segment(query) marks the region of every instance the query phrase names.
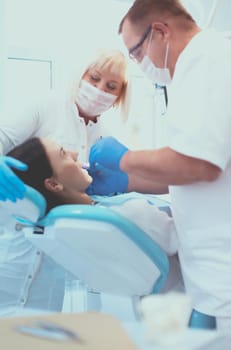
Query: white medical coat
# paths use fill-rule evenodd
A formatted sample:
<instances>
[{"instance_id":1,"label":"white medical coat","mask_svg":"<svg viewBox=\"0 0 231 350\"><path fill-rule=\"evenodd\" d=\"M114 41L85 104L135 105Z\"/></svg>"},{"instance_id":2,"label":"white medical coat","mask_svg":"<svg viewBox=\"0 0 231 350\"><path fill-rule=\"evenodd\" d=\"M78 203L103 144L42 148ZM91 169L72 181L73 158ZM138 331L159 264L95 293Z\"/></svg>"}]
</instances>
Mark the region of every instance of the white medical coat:
<instances>
[{"instance_id":1,"label":"white medical coat","mask_svg":"<svg viewBox=\"0 0 231 350\"><path fill-rule=\"evenodd\" d=\"M6 154L10 150L27 139L33 137L46 137L52 139L65 148L78 152L80 161L88 162L89 149L101 136L108 136L108 131L103 127L100 116L95 123L91 121L86 125L83 119L79 115L77 107L70 99L66 98L60 94L51 93L45 100L34 107L30 107L25 111L19 113L10 111L6 113L6 117L1 117L0 124L0 153Z\"/></svg>"},{"instance_id":2,"label":"white medical coat","mask_svg":"<svg viewBox=\"0 0 231 350\"><path fill-rule=\"evenodd\" d=\"M192 296L194 308L202 312L217 316L231 317L231 217L230 213L231 205L231 108L230 104L231 78L231 42L212 30L204 30L195 36L181 54L177 62L169 96L169 102L166 117L168 121L168 146L176 151L188 156L203 159L221 168L222 173L215 182L202 182L181 186L170 186L171 204L179 239L179 254L186 290Z\"/></svg>"}]
</instances>

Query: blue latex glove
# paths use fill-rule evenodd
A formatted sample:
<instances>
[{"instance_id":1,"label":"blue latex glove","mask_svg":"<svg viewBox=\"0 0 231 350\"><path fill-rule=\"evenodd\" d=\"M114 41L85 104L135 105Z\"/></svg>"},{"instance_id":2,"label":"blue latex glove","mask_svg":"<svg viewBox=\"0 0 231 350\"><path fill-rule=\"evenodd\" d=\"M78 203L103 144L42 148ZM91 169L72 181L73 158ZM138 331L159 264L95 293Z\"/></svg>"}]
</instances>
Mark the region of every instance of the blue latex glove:
<instances>
[{"instance_id":1,"label":"blue latex glove","mask_svg":"<svg viewBox=\"0 0 231 350\"><path fill-rule=\"evenodd\" d=\"M93 167L88 170L89 174L93 177L93 181L91 185L86 190L87 194L92 195L110 195L118 193L122 193L126 192L128 185L128 175L125 173L121 171L114 171L110 169L106 168L101 165L97 163Z\"/></svg>"},{"instance_id":2,"label":"blue latex glove","mask_svg":"<svg viewBox=\"0 0 231 350\"><path fill-rule=\"evenodd\" d=\"M0 156L0 200L4 201L8 199L14 202L18 199L22 199L24 195L26 188L24 184L14 173L10 168L11 167L23 171L27 170L27 165L18 160L11 157L5 156Z\"/></svg>"},{"instance_id":3,"label":"blue latex glove","mask_svg":"<svg viewBox=\"0 0 231 350\"><path fill-rule=\"evenodd\" d=\"M90 163L90 167L94 166L95 162L100 164L106 168L109 168L113 170L120 170L120 163L121 159L123 156L128 150L128 148L122 144L113 137L105 137L96 142L91 148L90 151L89 161Z\"/></svg>"}]
</instances>

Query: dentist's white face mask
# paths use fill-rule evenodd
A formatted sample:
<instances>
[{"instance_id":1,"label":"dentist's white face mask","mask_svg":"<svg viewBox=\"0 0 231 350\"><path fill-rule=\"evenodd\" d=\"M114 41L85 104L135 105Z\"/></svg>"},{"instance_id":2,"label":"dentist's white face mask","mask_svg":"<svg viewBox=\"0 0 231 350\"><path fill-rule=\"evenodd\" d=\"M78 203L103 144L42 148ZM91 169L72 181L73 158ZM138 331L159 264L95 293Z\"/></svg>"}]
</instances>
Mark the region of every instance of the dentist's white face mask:
<instances>
[{"instance_id":1,"label":"dentist's white face mask","mask_svg":"<svg viewBox=\"0 0 231 350\"><path fill-rule=\"evenodd\" d=\"M160 85L167 85L171 82L171 78L169 70L167 67L168 54L169 50L169 44L167 44L166 49L164 64L164 68L160 68L156 67L154 63L149 58L148 54L150 50L152 36L151 32L150 41L147 50L147 52L143 59L139 65L141 69L150 80L154 83L156 83Z\"/></svg>"},{"instance_id":2,"label":"dentist's white face mask","mask_svg":"<svg viewBox=\"0 0 231 350\"><path fill-rule=\"evenodd\" d=\"M76 98L76 102L79 107L86 115L90 117L97 116L108 110L114 103L116 100L118 96L102 91L89 83L85 80L82 80Z\"/></svg>"}]
</instances>

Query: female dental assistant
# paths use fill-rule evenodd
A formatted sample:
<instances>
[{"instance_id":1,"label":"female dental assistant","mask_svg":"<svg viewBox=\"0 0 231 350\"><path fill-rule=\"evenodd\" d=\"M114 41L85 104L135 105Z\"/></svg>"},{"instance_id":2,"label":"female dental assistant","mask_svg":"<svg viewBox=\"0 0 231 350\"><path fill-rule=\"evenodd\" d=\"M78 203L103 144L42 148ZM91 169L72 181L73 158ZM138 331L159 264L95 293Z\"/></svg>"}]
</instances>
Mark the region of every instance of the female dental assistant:
<instances>
[{"instance_id":1,"label":"female dental assistant","mask_svg":"<svg viewBox=\"0 0 231 350\"><path fill-rule=\"evenodd\" d=\"M114 106L119 107L121 116L124 121L127 118L129 101L127 70L127 62L124 55L118 50L106 49L98 51L85 66L78 78L74 83L72 88L67 97L53 94L47 98L47 101L37 108L35 112L22 115L15 117L9 115L1 120L0 127L0 154L4 155L14 147L32 136L45 137L52 139L65 147L74 151L78 150L81 161L88 162L89 148L100 138L109 134L104 127L100 117L105 112ZM11 171L10 166L22 170L26 168L20 163L1 155L0 160L0 199L4 200L8 199L15 200L22 197L25 189L23 184L15 176Z\"/></svg>"}]
</instances>

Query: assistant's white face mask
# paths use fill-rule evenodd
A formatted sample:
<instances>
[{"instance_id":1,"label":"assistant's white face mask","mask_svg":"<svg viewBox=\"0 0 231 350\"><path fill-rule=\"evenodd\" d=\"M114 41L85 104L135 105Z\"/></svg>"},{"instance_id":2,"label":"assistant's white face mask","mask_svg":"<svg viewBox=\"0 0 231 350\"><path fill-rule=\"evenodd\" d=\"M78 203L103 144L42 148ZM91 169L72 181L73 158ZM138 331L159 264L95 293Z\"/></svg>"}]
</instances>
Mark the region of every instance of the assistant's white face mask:
<instances>
[{"instance_id":1,"label":"assistant's white face mask","mask_svg":"<svg viewBox=\"0 0 231 350\"><path fill-rule=\"evenodd\" d=\"M167 67L167 64L169 48L169 44L167 44L166 49L164 64L164 68L160 68L156 67L154 63L151 60L148 55L148 53L150 49L150 45L148 46L147 53L139 65L141 69L150 80L154 83L156 83L160 85L167 85L172 81L169 70ZM151 45L151 41L150 39L150 43ZM151 37L152 39L152 34Z\"/></svg>"},{"instance_id":2,"label":"assistant's white face mask","mask_svg":"<svg viewBox=\"0 0 231 350\"><path fill-rule=\"evenodd\" d=\"M90 117L97 116L108 110L114 103L116 100L118 96L112 95L114 94L107 93L95 87L86 81L82 79L76 98L76 102L79 107L86 115Z\"/></svg>"}]
</instances>

